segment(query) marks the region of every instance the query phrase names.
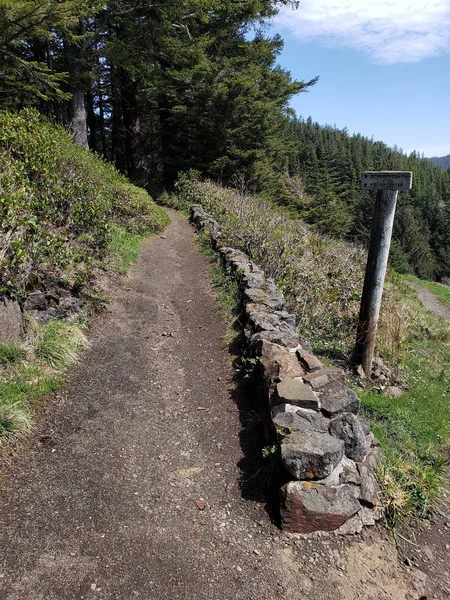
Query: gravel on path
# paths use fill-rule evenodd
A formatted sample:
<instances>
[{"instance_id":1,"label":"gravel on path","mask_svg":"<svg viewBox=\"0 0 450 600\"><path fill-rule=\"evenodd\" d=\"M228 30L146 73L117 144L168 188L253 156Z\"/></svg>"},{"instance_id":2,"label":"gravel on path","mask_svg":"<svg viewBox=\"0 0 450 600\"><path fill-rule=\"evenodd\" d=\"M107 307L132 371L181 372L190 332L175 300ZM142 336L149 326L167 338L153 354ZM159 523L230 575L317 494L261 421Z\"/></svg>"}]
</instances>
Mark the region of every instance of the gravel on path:
<instances>
[{"instance_id":1,"label":"gravel on path","mask_svg":"<svg viewBox=\"0 0 450 600\"><path fill-rule=\"evenodd\" d=\"M162 235L144 243L140 258L124 285L111 292L113 299L107 314L95 318L90 332L91 346L73 370L63 400L44 425L44 434L12 461L0 483L0 600L229 600L326 599L401 600L420 598L426 575L399 564L393 543L382 531L374 530L350 538L298 539L281 534L268 515L263 504L244 497L240 484L243 455L239 439L242 432L234 396L233 372L224 338L226 326L210 288L207 259L195 248L194 234L183 216L171 211L172 223Z\"/></svg>"}]
</instances>

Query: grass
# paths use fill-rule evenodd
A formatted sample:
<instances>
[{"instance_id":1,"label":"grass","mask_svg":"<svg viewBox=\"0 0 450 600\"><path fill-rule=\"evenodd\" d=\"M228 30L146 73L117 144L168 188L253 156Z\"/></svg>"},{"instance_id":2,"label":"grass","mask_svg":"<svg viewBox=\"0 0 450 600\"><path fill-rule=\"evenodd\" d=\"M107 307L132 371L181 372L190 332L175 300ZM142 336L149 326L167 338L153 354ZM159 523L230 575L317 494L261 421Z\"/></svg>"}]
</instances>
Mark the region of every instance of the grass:
<instances>
[{"instance_id":1,"label":"grass","mask_svg":"<svg viewBox=\"0 0 450 600\"><path fill-rule=\"evenodd\" d=\"M105 264L108 268L120 275L124 275L129 271L130 267L137 259L139 255L139 249L141 244L148 236L141 234L130 233L124 228L115 224L111 230L111 238L108 249L109 256Z\"/></svg>"},{"instance_id":2,"label":"grass","mask_svg":"<svg viewBox=\"0 0 450 600\"><path fill-rule=\"evenodd\" d=\"M59 389L63 382L62 374L66 368L77 360L78 353L88 344L80 323L53 319L44 325L30 319L27 323L26 339L24 344L10 342L0 345L0 356L8 357L7 361L1 361L0 378L0 447L13 438L30 431L32 423L31 410L36 407L44 396Z\"/></svg>"},{"instance_id":3,"label":"grass","mask_svg":"<svg viewBox=\"0 0 450 600\"><path fill-rule=\"evenodd\" d=\"M428 290L434 294L440 299L443 304L450 308L450 286L434 282L423 280L411 275L404 275L403 277L409 281L416 283L424 287Z\"/></svg>"},{"instance_id":4,"label":"grass","mask_svg":"<svg viewBox=\"0 0 450 600\"><path fill-rule=\"evenodd\" d=\"M364 412L371 422L371 428L380 441L385 458L380 474L384 498L385 515L389 524L393 526L399 521L405 521L412 517L426 518L432 516L433 508L439 500L445 499L446 481L446 469L450 455L450 364L448 360L450 353L450 328L446 322L433 314L421 304L415 292L399 279L397 282L403 327L400 334L399 365L401 376L407 383L407 392L399 398L391 398L375 387L360 393Z\"/></svg>"},{"instance_id":5,"label":"grass","mask_svg":"<svg viewBox=\"0 0 450 600\"><path fill-rule=\"evenodd\" d=\"M217 254L211 247L211 239L207 232L201 231L197 238L197 244L201 252L207 256L209 262L211 277L211 286L217 296L217 301L226 318L227 324L226 342L231 344L236 337L238 329L236 326L236 320L240 311L239 290L236 281L229 274L225 273L221 265Z\"/></svg>"}]
</instances>

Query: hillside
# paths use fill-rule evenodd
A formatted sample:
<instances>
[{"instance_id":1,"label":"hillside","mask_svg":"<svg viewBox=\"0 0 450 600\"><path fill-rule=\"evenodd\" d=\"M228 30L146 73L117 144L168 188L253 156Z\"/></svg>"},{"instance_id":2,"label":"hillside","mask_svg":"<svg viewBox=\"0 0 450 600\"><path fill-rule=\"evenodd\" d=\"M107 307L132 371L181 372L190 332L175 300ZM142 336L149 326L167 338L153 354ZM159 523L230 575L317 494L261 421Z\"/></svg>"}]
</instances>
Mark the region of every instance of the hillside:
<instances>
[{"instance_id":1,"label":"hillside","mask_svg":"<svg viewBox=\"0 0 450 600\"><path fill-rule=\"evenodd\" d=\"M450 154L442 157L432 157L428 159L435 165L442 168L446 169L450 168Z\"/></svg>"},{"instance_id":2,"label":"hillside","mask_svg":"<svg viewBox=\"0 0 450 600\"><path fill-rule=\"evenodd\" d=\"M289 169L292 184L298 177L297 187L291 186L297 193L297 200L289 203L305 220L321 232L367 243L374 206L374 194L361 189L361 173L366 170L404 170L413 172L413 186L410 192L401 192L398 201L390 258L391 265L399 272L412 273L424 279L441 279L450 276L450 174L415 153L407 155L380 142L376 142L360 135L349 135L346 131L314 123L311 119L303 120L292 118L290 122L288 138L292 146Z\"/></svg>"}]
</instances>

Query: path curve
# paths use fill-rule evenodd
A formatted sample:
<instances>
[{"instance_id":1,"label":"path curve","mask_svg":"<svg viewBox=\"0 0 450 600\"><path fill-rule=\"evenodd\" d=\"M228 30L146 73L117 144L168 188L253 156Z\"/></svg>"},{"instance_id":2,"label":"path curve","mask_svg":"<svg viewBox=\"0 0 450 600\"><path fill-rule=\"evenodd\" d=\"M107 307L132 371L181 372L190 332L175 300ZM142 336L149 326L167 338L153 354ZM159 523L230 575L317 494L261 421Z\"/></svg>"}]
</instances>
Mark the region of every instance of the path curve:
<instances>
[{"instance_id":1,"label":"path curve","mask_svg":"<svg viewBox=\"0 0 450 600\"><path fill-rule=\"evenodd\" d=\"M416 290L422 303L430 310L437 315L446 319L450 321L450 309L441 302L437 297L437 296L421 285L414 282L408 281L409 285Z\"/></svg>"},{"instance_id":2,"label":"path curve","mask_svg":"<svg viewBox=\"0 0 450 600\"><path fill-rule=\"evenodd\" d=\"M41 439L16 458L0 483L0 600L282 600L350 600L403 600L416 597L421 581L397 561L395 547L385 534L374 531L346 539L302 540L283 535L271 522L262 504L243 497L239 484L243 457L239 439L242 433L234 397L233 373L224 340L225 324L210 289L207 261L195 248L193 231L183 216L171 211L172 223L163 234L144 243L140 257L124 287L115 290L108 314L95 318L90 334L92 344L72 373L62 405L56 408Z\"/></svg>"}]
</instances>

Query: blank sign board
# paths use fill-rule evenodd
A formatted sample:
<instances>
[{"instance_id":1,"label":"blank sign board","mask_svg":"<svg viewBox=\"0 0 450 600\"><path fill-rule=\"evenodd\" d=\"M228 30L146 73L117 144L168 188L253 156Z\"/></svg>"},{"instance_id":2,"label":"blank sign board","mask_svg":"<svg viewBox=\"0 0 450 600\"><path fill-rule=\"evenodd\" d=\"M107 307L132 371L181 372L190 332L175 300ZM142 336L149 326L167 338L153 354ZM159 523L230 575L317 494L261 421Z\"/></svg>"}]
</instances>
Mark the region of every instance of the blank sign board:
<instances>
[{"instance_id":1,"label":"blank sign board","mask_svg":"<svg viewBox=\"0 0 450 600\"><path fill-rule=\"evenodd\" d=\"M408 171L374 171L370 172L363 172L362 176L361 185L363 189L372 190L409 190L412 186L412 172Z\"/></svg>"}]
</instances>

